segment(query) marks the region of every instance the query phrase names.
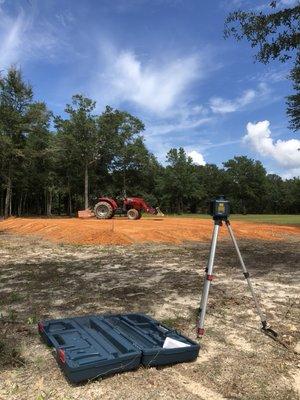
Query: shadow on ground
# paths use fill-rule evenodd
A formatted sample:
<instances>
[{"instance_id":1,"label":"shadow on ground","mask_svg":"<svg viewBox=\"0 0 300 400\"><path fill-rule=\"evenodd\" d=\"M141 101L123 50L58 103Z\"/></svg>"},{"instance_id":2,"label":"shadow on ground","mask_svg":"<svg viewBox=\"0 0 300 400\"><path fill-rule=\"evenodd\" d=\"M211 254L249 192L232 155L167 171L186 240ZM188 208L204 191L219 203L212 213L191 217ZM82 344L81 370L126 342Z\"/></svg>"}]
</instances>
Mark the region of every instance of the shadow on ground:
<instances>
[{"instance_id":1,"label":"shadow on ground","mask_svg":"<svg viewBox=\"0 0 300 400\"><path fill-rule=\"evenodd\" d=\"M280 242L242 241L241 249L259 295L275 327L282 333L289 348L284 348L261 334L256 316L230 241L222 241L218 247L214 280L210 296L207 320L207 334L204 340L204 347L197 362L165 369L139 370L133 373L98 381L81 387L70 387L64 380L48 350L38 339L35 326L38 320L96 313L141 311L151 315L193 337L198 304L203 280L203 273L209 250L209 243L187 243L183 245L146 245L109 247L56 245L26 238L0 235L0 306L2 317L0 321L0 369L5 378L0 387L0 398L15 399L55 399L74 398L94 399L94 390L102 391L105 399L141 399L153 392L153 398L180 399L208 398L263 399L297 399L292 376L297 358L293 350L299 340L299 313L297 301L300 277L297 273L297 245L293 240ZM109 391L112 385L118 386L113 393ZM210 388L211 393L203 392L206 386ZM58 380L49 379L49 375Z\"/></svg>"}]
</instances>

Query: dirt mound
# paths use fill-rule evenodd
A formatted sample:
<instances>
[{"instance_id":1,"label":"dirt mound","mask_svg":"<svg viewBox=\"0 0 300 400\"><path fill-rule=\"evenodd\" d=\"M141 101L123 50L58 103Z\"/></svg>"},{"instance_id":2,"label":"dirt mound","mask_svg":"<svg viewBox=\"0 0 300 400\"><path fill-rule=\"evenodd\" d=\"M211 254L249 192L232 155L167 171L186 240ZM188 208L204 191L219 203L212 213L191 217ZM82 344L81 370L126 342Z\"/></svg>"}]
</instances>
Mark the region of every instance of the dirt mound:
<instances>
[{"instance_id":1,"label":"dirt mound","mask_svg":"<svg viewBox=\"0 0 300 400\"><path fill-rule=\"evenodd\" d=\"M35 236L59 243L80 244L125 244L155 242L170 243L180 243L184 241L207 241L211 239L212 224L211 220L195 218L169 218L152 218L133 221L126 219L98 220L94 219L90 220L83 220L75 218L67 219L58 218L54 219L30 218L13 218L0 222L0 231L22 235L30 235ZM233 221L232 225L237 237L250 238L254 238L266 240L279 240L290 235L300 235L300 228L296 227L249 223L237 221ZM225 228L221 230L221 237L227 236L227 232Z\"/></svg>"}]
</instances>

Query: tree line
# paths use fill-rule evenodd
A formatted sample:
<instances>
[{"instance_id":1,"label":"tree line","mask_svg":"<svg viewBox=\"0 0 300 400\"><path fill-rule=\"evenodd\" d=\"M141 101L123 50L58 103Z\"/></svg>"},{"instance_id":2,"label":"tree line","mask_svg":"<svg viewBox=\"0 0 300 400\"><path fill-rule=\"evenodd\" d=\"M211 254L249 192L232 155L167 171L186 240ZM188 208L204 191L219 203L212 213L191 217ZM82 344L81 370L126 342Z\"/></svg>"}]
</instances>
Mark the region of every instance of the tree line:
<instances>
[{"instance_id":1,"label":"tree line","mask_svg":"<svg viewBox=\"0 0 300 400\"><path fill-rule=\"evenodd\" d=\"M213 164L208 164L203 166L195 165L183 148L172 149L166 154L166 166L159 163L145 145L143 136L144 124L140 119L126 112L107 106L101 114L95 114L96 102L79 94L73 95L71 103L66 105L64 117L53 115L44 102L35 101L31 85L25 82L20 71L11 67L6 74L0 76L0 212L3 217L30 215L75 215L77 210L93 206L100 195L115 196L125 193L129 196L141 196L153 206L160 206L163 211L173 213L192 212L207 212L208 200L222 193L231 200L233 212L252 213L300 213L300 178L284 180L278 175L267 173L261 162L241 155L224 162L221 168Z\"/></svg>"}]
</instances>

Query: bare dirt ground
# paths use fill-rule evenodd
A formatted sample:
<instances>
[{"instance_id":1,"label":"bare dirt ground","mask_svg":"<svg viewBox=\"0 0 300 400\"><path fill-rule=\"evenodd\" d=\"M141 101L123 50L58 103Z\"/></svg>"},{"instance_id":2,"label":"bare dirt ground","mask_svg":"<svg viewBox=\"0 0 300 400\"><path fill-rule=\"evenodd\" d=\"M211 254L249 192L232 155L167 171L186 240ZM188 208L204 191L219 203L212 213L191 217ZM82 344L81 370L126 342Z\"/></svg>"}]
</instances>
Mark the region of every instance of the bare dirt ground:
<instances>
[{"instance_id":1,"label":"bare dirt ground","mask_svg":"<svg viewBox=\"0 0 300 400\"><path fill-rule=\"evenodd\" d=\"M130 246L85 246L57 244L40 240L30 236L18 236L1 232L0 240L0 400L77 400L185 399L189 400L200 399L217 400L228 399L261 400L266 399L285 400L298 399L300 371L299 358L299 280L299 236L285 232L280 241L245 239L240 240L241 249L253 278L253 282L274 329L280 332L287 347L273 341L260 332L258 320L230 243L226 237L221 241L217 253L215 275L210 296L205 335L198 359L194 362L162 368L140 368L135 371L116 375L82 385L72 385L66 381L51 352L40 340L36 328L37 321L41 319L109 312L145 312L195 339L195 320L203 279L203 271L209 251L209 243L186 242L180 245L170 244L137 244ZM235 231L238 237L243 225L234 222Z\"/></svg>"},{"instance_id":2,"label":"bare dirt ground","mask_svg":"<svg viewBox=\"0 0 300 400\"><path fill-rule=\"evenodd\" d=\"M51 219L35 218L13 218L0 222L0 232L14 233L33 236L43 238L57 243L78 244L99 244L104 245L113 244L156 243L181 243L187 240L192 241L209 241L211 236L212 221L207 219L193 218L161 218L147 218L135 221L131 221L126 218L117 218L110 220L97 220L95 219L83 220L76 218L55 218ZM234 221L234 228L236 233L239 237L260 239L265 240L280 240L291 235L300 235L300 227L292 226L281 226L269 224L263 224ZM221 237L226 237L226 229L221 232Z\"/></svg>"}]
</instances>

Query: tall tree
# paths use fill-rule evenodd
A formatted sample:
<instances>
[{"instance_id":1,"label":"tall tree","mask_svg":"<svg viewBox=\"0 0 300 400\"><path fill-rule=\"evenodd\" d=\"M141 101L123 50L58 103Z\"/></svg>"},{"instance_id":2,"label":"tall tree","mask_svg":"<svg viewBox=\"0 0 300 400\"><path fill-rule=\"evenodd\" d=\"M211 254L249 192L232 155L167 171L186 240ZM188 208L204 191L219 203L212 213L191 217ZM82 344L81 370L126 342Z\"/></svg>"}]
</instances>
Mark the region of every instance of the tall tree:
<instances>
[{"instance_id":1,"label":"tall tree","mask_svg":"<svg viewBox=\"0 0 300 400\"><path fill-rule=\"evenodd\" d=\"M78 162L78 157L75 137L67 132L63 128L59 128L53 142L55 165L55 171L58 178L59 194L66 199L66 211L69 216L71 216L73 212L73 206L75 194L77 193L77 187L80 187L79 193L82 193L82 184L80 185L82 178L82 163Z\"/></svg>"},{"instance_id":2,"label":"tall tree","mask_svg":"<svg viewBox=\"0 0 300 400\"><path fill-rule=\"evenodd\" d=\"M292 7L281 9L277 8L277 1L270 1L270 7L272 12L267 13L251 11L235 11L229 14L225 21L225 28L224 30L225 38L232 36L239 41L244 38L248 40L253 48L258 48L255 58L259 61L266 64L271 60L277 59L282 62L289 60L293 60L293 66L290 73L290 78L294 83L295 93L287 98L287 112L290 119L290 125L293 130L299 130L300 126L300 94L299 79L300 57L300 32L299 28L300 12L300 7L299 3Z\"/></svg>"},{"instance_id":3,"label":"tall tree","mask_svg":"<svg viewBox=\"0 0 300 400\"><path fill-rule=\"evenodd\" d=\"M63 119L60 117L55 117L55 124L60 134L66 136L64 143L68 142L69 146L70 146L68 150L73 156L73 157L82 168L84 173L84 200L85 208L89 208L89 170L91 165L95 163L100 156L101 148L100 138L96 128L95 116L91 114L95 108L95 102L92 100L81 95L77 94L72 97L72 104L67 104L65 111L69 116L69 119Z\"/></svg>"},{"instance_id":4,"label":"tall tree","mask_svg":"<svg viewBox=\"0 0 300 400\"><path fill-rule=\"evenodd\" d=\"M289 179L284 182L283 192L283 196L281 200L280 205L281 212L286 213L295 214L300 213L300 178L291 178L293 179Z\"/></svg>"},{"instance_id":5,"label":"tall tree","mask_svg":"<svg viewBox=\"0 0 300 400\"><path fill-rule=\"evenodd\" d=\"M18 215L21 215L23 206L28 198L37 208L37 212L40 213L44 210L46 215L50 217L52 210L52 205L53 193L56 186L56 178L54 170L54 161L53 144L54 136L50 133L49 129L51 114L44 103L38 102L31 105L28 111L28 115L31 122L28 127L28 133L24 150L25 161L24 174L22 177L22 188L19 198Z\"/></svg>"},{"instance_id":6,"label":"tall tree","mask_svg":"<svg viewBox=\"0 0 300 400\"><path fill-rule=\"evenodd\" d=\"M239 209L244 213L257 211L261 213L264 209L264 205L263 200L266 193L266 171L261 162L253 160L245 156L237 156L223 163L228 179L229 194L233 200L233 204L235 207L235 213Z\"/></svg>"},{"instance_id":7,"label":"tall tree","mask_svg":"<svg viewBox=\"0 0 300 400\"><path fill-rule=\"evenodd\" d=\"M122 188L124 193L126 193L128 186L128 182L127 182L129 170L134 170L141 164L143 159L148 155L148 152L144 145L141 133L144 129L144 124L137 118L126 112L115 110L113 113L113 125L115 133L114 140L114 147L115 151L113 159L112 166L115 170L120 172L122 176Z\"/></svg>"},{"instance_id":8,"label":"tall tree","mask_svg":"<svg viewBox=\"0 0 300 400\"><path fill-rule=\"evenodd\" d=\"M0 137L1 159L2 168L1 172L4 180L6 193L5 197L4 216L7 218L11 213L13 183L14 179L24 160L24 147L30 121L29 109L33 98L33 94L31 86L24 81L20 70L13 67L8 70L7 76L0 76Z\"/></svg>"},{"instance_id":9,"label":"tall tree","mask_svg":"<svg viewBox=\"0 0 300 400\"><path fill-rule=\"evenodd\" d=\"M214 164L207 164L203 166L197 166L197 177L200 183L203 187L204 194L203 197L203 210L207 210L208 206L210 200L221 194L225 195L229 195L228 179L227 175L223 169L219 168Z\"/></svg>"},{"instance_id":10,"label":"tall tree","mask_svg":"<svg viewBox=\"0 0 300 400\"><path fill-rule=\"evenodd\" d=\"M267 178L266 185L267 190L266 191L264 201L265 207L263 211L270 213L278 214L280 212L281 206L285 200L284 199L284 183L283 179L279 176L275 174L268 174L266 178Z\"/></svg>"},{"instance_id":11,"label":"tall tree","mask_svg":"<svg viewBox=\"0 0 300 400\"><path fill-rule=\"evenodd\" d=\"M182 147L178 149L174 148L167 153L167 162L168 164L165 170L165 173L161 180L161 190L163 194L163 200L168 203L170 209L179 213L183 212L185 208L191 207L191 203L197 202L198 204L203 195L203 188L197 178L197 171L191 157L187 156L185 151Z\"/></svg>"},{"instance_id":12,"label":"tall tree","mask_svg":"<svg viewBox=\"0 0 300 400\"><path fill-rule=\"evenodd\" d=\"M300 126L300 52L298 52L297 60L295 65L291 72L291 77L293 84L294 94L287 97L287 113L290 118L290 128L295 131L299 130ZM300 46L300 40L299 42L299 48Z\"/></svg>"}]
</instances>

